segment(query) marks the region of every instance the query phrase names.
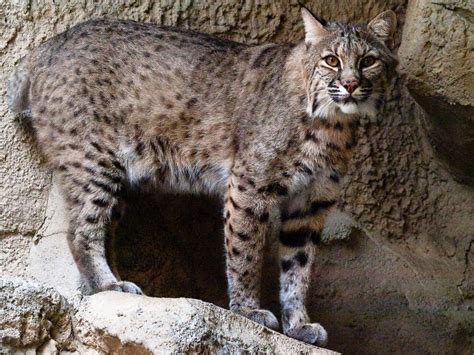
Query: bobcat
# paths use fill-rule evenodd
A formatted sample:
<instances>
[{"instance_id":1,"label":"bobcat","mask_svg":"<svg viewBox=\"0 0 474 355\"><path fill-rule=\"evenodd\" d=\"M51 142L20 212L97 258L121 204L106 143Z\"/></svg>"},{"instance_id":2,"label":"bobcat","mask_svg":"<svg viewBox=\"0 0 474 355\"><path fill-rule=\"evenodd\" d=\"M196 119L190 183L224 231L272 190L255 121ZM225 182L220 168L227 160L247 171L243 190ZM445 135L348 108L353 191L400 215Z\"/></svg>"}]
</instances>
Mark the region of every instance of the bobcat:
<instances>
[{"instance_id":1,"label":"bobcat","mask_svg":"<svg viewBox=\"0 0 474 355\"><path fill-rule=\"evenodd\" d=\"M181 29L120 20L91 20L75 26L38 47L22 60L9 82L8 101L12 111L30 120L41 148L51 168L59 177L68 205L70 220L69 244L78 267L94 292L112 290L141 294L140 288L132 282L117 280L106 261L105 238L121 216L124 189L150 184L171 190L215 194L222 198L230 310L276 330L280 324L271 312L260 308L259 293L264 239L278 232L280 247L282 325L284 334L306 342L321 345L327 342L327 333L321 325L310 322L305 307L305 297L309 284L314 245L319 241L324 220L336 203L341 178L346 171L354 141L354 131L359 115L375 115L383 103L385 90L394 72L397 60L388 47L397 26L393 11L384 11L365 26L319 20L303 7L304 40L297 44L268 44L251 46Z\"/></svg>"}]
</instances>

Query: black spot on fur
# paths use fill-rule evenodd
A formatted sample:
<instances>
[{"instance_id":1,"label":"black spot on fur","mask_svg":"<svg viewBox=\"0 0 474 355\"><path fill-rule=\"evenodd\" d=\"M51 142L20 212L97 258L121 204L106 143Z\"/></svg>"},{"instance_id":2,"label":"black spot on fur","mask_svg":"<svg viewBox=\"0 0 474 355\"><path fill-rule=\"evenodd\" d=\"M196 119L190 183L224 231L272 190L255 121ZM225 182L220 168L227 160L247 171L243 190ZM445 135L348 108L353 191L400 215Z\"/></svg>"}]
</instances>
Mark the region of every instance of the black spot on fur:
<instances>
[{"instance_id":1,"label":"black spot on fur","mask_svg":"<svg viewBox=\"0 0 474 355\"><path fill-rule=\"evenodd\" d=\"M247 241L250 240L250 236L244 233L236 233L236 235L239 239L243 241Z\"/></svg>"},{"instance_id":2,"label":"black spot on fur","mask_svg":"<svg viewBox=\"0 0 474 355\"><path fill-rule=\"evenodd\" d=\"M186 105L187 109L190 109L197 104L198 100L196 97L195 97L191 98L191 99L187 101Z\"/></svg>"},{"instance_id":3,"label":"black spot on fur","mask_svg":"<svg viewBox=\"0 0 474 355\"><path fill-rule=\"evenodd\" d=\"M290 260L282 260L281 263L281 268L283 272L287 272L293 265L293 262Z\"/></svg>"},{"instance_id":4,"label":"black spot on fur","mask_svg":"<svg viewBox=\"0 0 474 355\"><path fill-rule=\"evenodd\" d=\"M232 197L229 197L229 200L231 204L235 210L240 210L241 208L233 199Z\"/></svg>"},{"instance_id":5,"label":"black spot on fur","mask_svg":"<svg viewBox=\"0 0 474 355\"><path fill-rule=\"evenodd\" d=\"M107 168L111 165L109 165L109 161L104 159L100 159L97 164L101 167L106 168Z\"/></svg>"},{"instance_id":6,"label":"black spot on fur","mask_svg":"<svg viewBox=\"0 0 474 355\"><path fill-rule=\"evenodd\" d=\"M269 218L269 213L267 212L265 212L261 214L258 219L262 223L268 222Z\"/></svg>"},{"instance_id":7,"label":"black spot on fur","mask_svg":"<svg viewBox=\"0 0 474 355\"><path fill-rule=\"evenodd\" d=\"M91 142L91 144L98 152L102 153L102 148L99 144L95 142Z\"/></svg>"},{"instance_id":8,"label":"black spot on fur","mask_svg":"<svg viewBox=\"0 0 474 355\"><path fill-rule=\"evenodd\" d=\"M248 190L244 187L245 186L239 185L237 186L237 187L239 191L244 192Z\"/></svg>"},{"instance_id":9,"label":"black spot on fur","mask_svg":"<svg viewBox=\"0 0 474 355\"><path fill-rule=\"evenodd\" d=\"M88 215L86 218L86 222L90 223L91 224L97 224L99 219L98 216Z\"/></svg>"},{"instance_id":10,"label":"black spot on fur","mask_svg":"<svg viewBox=\"0 0 474 355\"><path fill-rule=\"evenodd\" d=\"M116 161L112 161L112 163L114 166L115 167L120 170L124 172L125 172L125 168L124 167L120 162Z\"/></svg>"},{"instance_id":11,"label":"black spot on fur","mask_svg":"<svg viewBox=\"0 0 474 355\"><path fill-rule=\"evenodd\" d=\"M308 260L308 256L305 252L301 251L296 254L294 259L296 260L301 267L303 267L307 264Z\"/></svg>"},{"instance_id":12,"label":"black spot on fur","mask_svg":"<svg viewBox=\"0 0 474 355\"><path fill-rule=\"evenodd\" d=\"M94 205L101 207L104 207L108 205L109 202L106 200L98 198L95 199L93 199L92 202Z\"/></svg>"},{"instance_id":13,"label":"black spot on fur","mask_svg":"<svg viewBox=\"0 0 474 355\"><path fill-rule=\"evenodd\" d=\"M143 142L140 142L136 145L135 150L137 154L138 155L142 155L142 154L144 150L145 146Z\"/></svg>"},{"instance_id":14,"label":"black spot on fur","mask_svg":"<svg viewBox=\"0 0 474 355\"><path fill-rule=\"evenodd\" d=\"M100 174L103 176L108 179L113 183L117 184L122 182L122 178L119 176L108 173L110 172L104 171Z\"/></svg>"},{"instance_id":15,"label":"black spot on fur","mask_svg":"<svg viewBox=\"0 0 474 355\"><path fill-rule=\"evenodd\" d=\"M273 183L268 185L267 185L258 189L257 192L259 193L266 192L272 194L276 194L280 196L283 196L287 194L288 192L288 188L285 186L279 183Z\"/></svg>"},{"instance_id":16,"label":"black spot on fur","mask_svg":"<svg viewBox=\"0 0 474 355\"><path fill-rule=\"evenodd\" d=\"M96 171L92 168L87 166L83 168L85 169L84 170L89 173L89 174L94 176L96 173Z\"/></svg>"},{"instance_id":17,"label":"black spot on fur","mask_svg":"<svg viewBox=\"0 0 474 355\"><path fill-rule=\"evenodd\" d=\"M334 173L330 174L330 178L329 176L330 180L331 180L336 183L339 183L340 179L339 175L337 173Z\"/></svg>"},{"instance_id":18,"label":"black spot on fur","mask_svg":"<svg viewBox=\"0 0 474 355\"><path fill-rule=\"evenodd\" d=\"M97 180L93 179L90 180L91 184L92 184L104 191L110 194L114 194L115 193L114 189L110 186Z\"/></svg>"},{"instance_id":19,"label":"black spot on fur","mask_svg":"<svg viewBox=\"0 0 474 355\"><path fill-rule=\"evenodd\" d=\"M314 132L307 131L305 136L305 140L310 140L316 142L314 143L318 143L319 141L318 136L317 138Z\"/></svg>"},{"instance_id":20,"label":"black spot on fur","mask_svg":"<svg viewBox=\"0 0 474 355\"><path fill-rule=\"evenodd\" d=\"M301 171L308 175L313 175L313 172L307 165L303 164L301 166Z\"/></svg>"},{"instance_id":21,"label":"black spot on fur","mask_svg":"<svg viewBox=\"0 0 474 355\"><path fill-rule=\"evenodd\" d=\"M254 215L254 211L250 208L248 207L244 209L245 213L248 215L253 217Z\"/></svg>"}]
</instances>

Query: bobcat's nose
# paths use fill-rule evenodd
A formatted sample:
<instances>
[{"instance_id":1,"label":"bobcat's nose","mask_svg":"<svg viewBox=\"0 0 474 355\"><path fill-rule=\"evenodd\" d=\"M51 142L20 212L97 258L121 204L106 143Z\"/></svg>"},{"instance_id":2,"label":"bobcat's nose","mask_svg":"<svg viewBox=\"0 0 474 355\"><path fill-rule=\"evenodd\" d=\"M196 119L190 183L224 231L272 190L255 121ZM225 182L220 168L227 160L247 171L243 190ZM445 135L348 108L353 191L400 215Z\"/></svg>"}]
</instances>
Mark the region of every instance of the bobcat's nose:
<instances>
[{"instance_id":1,"label":"bobcat's nose","mask_svg":"<svg viewBox=\"0 0 474 355\"><path fill-rule=\"evenodd\" d=\"M342 80L341 82L342 86L346 89L349 94L351 94L358 88L359 84L358 80L354 79L350 80Z\"/></svg>"}]
</instances>

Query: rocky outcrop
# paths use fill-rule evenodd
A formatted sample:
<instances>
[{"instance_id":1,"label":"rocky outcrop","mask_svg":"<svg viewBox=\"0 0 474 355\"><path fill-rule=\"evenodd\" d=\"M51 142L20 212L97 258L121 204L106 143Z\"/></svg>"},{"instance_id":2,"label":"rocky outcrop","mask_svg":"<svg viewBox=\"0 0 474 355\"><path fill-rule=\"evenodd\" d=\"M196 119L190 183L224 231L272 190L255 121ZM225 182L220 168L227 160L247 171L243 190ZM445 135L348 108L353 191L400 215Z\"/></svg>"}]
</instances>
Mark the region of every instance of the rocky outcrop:
<instances>
[{"instance_id":1,"label":"rocky outcrop","mask_svg":"<svg viewBox=\"0 0 474 355\"><path fill-rule=\"evenodd\" d=\"M59 349L71 349L72 335L71 309L65 298L52 288L34 282L12 277L1 277L0 282L0 352L7 351L15 351L40 350L53 346Z\"/></svg>"},{"instance_id":2,"label":"rocky outcrop","mask_svg":"<svg viewBox=\"0 0 474 355\"><path fill-rule=\"evenodd\" d=\"M305 344L277 333L247 319L208 303L192 299L163 299L113 292L105 292L86 297L77 296L70 298L70 303L54 289L35 282L10 277L0 279L0 352L36 352L42 354L73 352L79 354L108 354L112 353L131 354L176 353L236 353L315 354L328 355L337 353Z\"/></svg>"},{"instance_id":3,"label":"rocky outcrop","mask_svg":"<svg viewBox=\"0 0 474 355\"><path fill-rule=\"evenodd\" d=\"M443 160L455 177L462 182L474 186L474 113L474 33L474 6L470 0L457 0L455 1L411 1L408 9L403 38L399 52L401 62L400 69L404 74L409 91L426 113L421 115L423 125L436 152Z\"/></svg>"},{"instance_id":4,"label":"rocky outcrop","mask_svg":"<svg viewBox=\"0 0 474 355\"><path fill-rule=\"evenodd\" d=\"M105 292L84 298L74 316L75 339L83 346L94 349L101 353L115 353L123 351L133 354L157 352L172 353L223 353L227 354L247 352L252 353L301 354L337 354L331 351L311 346L287 337L231 312L202 301L184 298L174 299L153 298L114 292Z\"/></svg>"}]
</instances>

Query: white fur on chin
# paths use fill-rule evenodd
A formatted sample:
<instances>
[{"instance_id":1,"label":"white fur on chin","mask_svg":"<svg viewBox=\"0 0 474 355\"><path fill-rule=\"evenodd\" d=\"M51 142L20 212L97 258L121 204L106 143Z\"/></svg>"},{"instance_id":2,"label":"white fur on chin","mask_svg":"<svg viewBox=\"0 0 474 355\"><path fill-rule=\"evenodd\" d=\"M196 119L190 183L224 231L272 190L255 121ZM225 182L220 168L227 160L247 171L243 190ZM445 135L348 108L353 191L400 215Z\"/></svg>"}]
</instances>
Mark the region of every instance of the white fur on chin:
<instances>
[{"instance_id":1,"label":"white fur on chin","mask_svg":"<svg viewBox=\"0 0 474 355\"><path fill-rule=\"evenodd\" d=\"M338 104L339 108L343 113L348 114L357 114L357 115L370 117L372 118L376 116L377 112L376 107L375 109L375 105L372 101L374 100L369 100L365 102L353 103Z\"/></svg>"},{"instance_id":2,"label":"white fur on chin","mask_svg":"<svg viewBox=\"0 0 474 355\"><path fill-rule=\"evenodd\" d=\"M350 103L339 104L340 109L343 113L350 114L358 114L359 112L359 108L357 104L352 102Z\"/></svg>"}]
</instances>

